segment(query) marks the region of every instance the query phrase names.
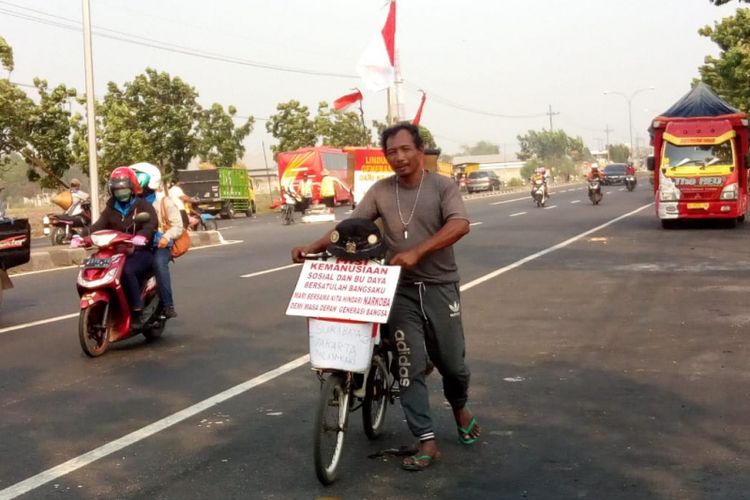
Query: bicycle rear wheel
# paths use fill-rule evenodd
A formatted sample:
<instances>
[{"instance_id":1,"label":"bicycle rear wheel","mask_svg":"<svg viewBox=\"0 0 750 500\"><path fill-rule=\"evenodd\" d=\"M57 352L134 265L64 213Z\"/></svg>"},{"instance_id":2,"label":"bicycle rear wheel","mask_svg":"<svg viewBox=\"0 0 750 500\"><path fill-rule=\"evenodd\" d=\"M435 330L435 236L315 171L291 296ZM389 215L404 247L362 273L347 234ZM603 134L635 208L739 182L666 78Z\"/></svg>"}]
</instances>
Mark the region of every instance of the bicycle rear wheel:
<instances>
[{"instance_id":1,"label":"bicycle rear wheel","mask_svg":"<svg viewBox=\"0 0 750 500\"><path fill-rule=\"evenodd\" d=\"M365 397L362 404L362 414L364 431L369 439L376 439L382 434L389 397L388 392L389 388L388 373L384 361L380 355L374 355L367 379L365 389Z\"/></svg>"},{"instance_id":2,"label":"bicycle rear wheel","mask_svg":"<svg viewBox=\"0 0 750 500\"><path fill-rule=\"evenodd\" d=\"M324 382L320 392L318 407L315 420L314 453L315 468L316 474L320 482L327 485L332 483L336 480L338 468L343 451L344 439L347 428L350 396L343 373L333 373Z\"/></svg>"}]
</instances>

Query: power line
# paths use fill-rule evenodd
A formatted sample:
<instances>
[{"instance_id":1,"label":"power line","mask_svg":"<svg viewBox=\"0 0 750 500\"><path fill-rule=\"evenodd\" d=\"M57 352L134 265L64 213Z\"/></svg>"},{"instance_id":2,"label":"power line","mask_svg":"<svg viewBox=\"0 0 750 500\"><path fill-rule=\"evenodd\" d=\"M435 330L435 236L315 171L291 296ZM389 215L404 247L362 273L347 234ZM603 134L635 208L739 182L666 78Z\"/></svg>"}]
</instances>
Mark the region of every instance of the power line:
<instances>
[{"instance_id":1,"label":"power line","mask_svg":"<svg viewBox=\"0 0 750 500\"><path fill-rule=\"evenodd\" d=\"M358 79L359 75L311 70L277 65L209 52L112 29L96 26L93 35L100 37L169 52L178 53L193 57L268 70L337 78ZM22 11L21 12L0 8L0 14L18 18L28 21L78 32L82 32L81 23L77 20L26 7L4 0L0 0L0 4L6 5ZM518 114L509 114L493 112L462 105L439 95L430 92L430 98L440 104L469 113L505 119L523 119L545 117L550 113ZM49 18L38 17L32 14L38 14ZM426 88L421 85L417 88Z\"/></svg>"},{"instance_id":2,"label":"power line","mask_svg":"<svg viewBox=\"0 0 750 500\"><path fill-rule=\"evenodd\" d=\"M358 79L357 75L333 72L311 70L277 65L230 56L198 50L193 48L161 41L106 28L96 27L93 34L99 37L111 39L132 44L204 59L276 71L337 78ZM78 32L82 31L80 23L71 19L20 6L12 3L0 0L0 3L19 9L41 14L45 16L64 21L71 25L21 12L0 8L0 13L9 16L29 21Z\"/></svg>"}]
</instances>

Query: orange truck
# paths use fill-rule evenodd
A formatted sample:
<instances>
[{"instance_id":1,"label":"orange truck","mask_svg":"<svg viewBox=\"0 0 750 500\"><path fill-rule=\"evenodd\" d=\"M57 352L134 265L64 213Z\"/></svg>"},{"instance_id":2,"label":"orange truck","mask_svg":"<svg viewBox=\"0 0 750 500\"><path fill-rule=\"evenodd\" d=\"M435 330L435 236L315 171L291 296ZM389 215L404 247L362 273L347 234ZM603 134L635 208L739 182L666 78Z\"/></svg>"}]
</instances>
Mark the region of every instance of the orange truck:
<instances>
[{"instance_id":1,"label":"orange truck","mask_svg":"<svg viewBox=\"0 0 750 500\"><path fill-rule=\"evenodd\" d=\"M654 119L649 130L655 154L647 159L647 169L654 172L653 178L656 212L664 228L671 228L681 219L721 219L731 226L744 221L748 207L748 169L750 165L748 154L748 123L747 114L734 109L713 93L709 87L701 83L684 96L666 111Z\"/></svg>"}]
</instances>

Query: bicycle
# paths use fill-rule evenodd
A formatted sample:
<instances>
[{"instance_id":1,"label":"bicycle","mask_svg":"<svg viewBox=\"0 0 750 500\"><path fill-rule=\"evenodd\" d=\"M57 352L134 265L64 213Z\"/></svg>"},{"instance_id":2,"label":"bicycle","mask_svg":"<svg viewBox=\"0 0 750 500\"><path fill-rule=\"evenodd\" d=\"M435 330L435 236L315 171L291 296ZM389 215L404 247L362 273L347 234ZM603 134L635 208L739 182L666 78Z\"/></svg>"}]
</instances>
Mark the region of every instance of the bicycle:
<instances>
[{"instance_id":1,"label":"bicycle","mask_svg":"<svg viewBox=\"0 0 750 500\"><path fill-rule=\"evenodd\" d=\"M311 361L319 379L321 387L314 424L314 458L316 475L322 484L329 485L336 480L343 451L344 440L348 427L350 413L362 408L362 421L365 433L369 439L376 439L382 434L388 403L393 404L399 393L398 382L391 369L395 357L386 342L381 341L379 324L327 319L321 320L310 318L307 324L310 331L310 321L322 321L333 322L348 328L363 330L369 327L373 332L373 340L370 346L369 364L361 370L347 370L326 366L326 363L314 363L311 355ZM310 254L305 258L325 261L330 255L324 252L319 254Z\"/></svg>"}]
</instances>

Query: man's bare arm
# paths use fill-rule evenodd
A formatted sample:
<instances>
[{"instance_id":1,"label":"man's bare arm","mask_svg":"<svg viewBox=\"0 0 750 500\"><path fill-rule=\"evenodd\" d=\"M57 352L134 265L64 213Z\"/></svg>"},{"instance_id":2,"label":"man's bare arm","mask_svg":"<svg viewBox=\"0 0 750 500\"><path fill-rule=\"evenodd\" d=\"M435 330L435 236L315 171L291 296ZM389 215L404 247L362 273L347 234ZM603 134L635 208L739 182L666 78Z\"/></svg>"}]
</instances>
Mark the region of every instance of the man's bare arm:
<instances>
[{"instance_id":1,"label":"man's bare arm","mask_svg":"<svg viewBox=\"0 0 750 500\"><path fill-rule=\"evenodd\" d=\"M446 223L439 231L413 248L394 255L389 264L402 266L407 269L414 267L424 256L428 254L452 245L464 236L469 233L469 221L465 219L450 219Z\"/></svg>"}]
</instances>

